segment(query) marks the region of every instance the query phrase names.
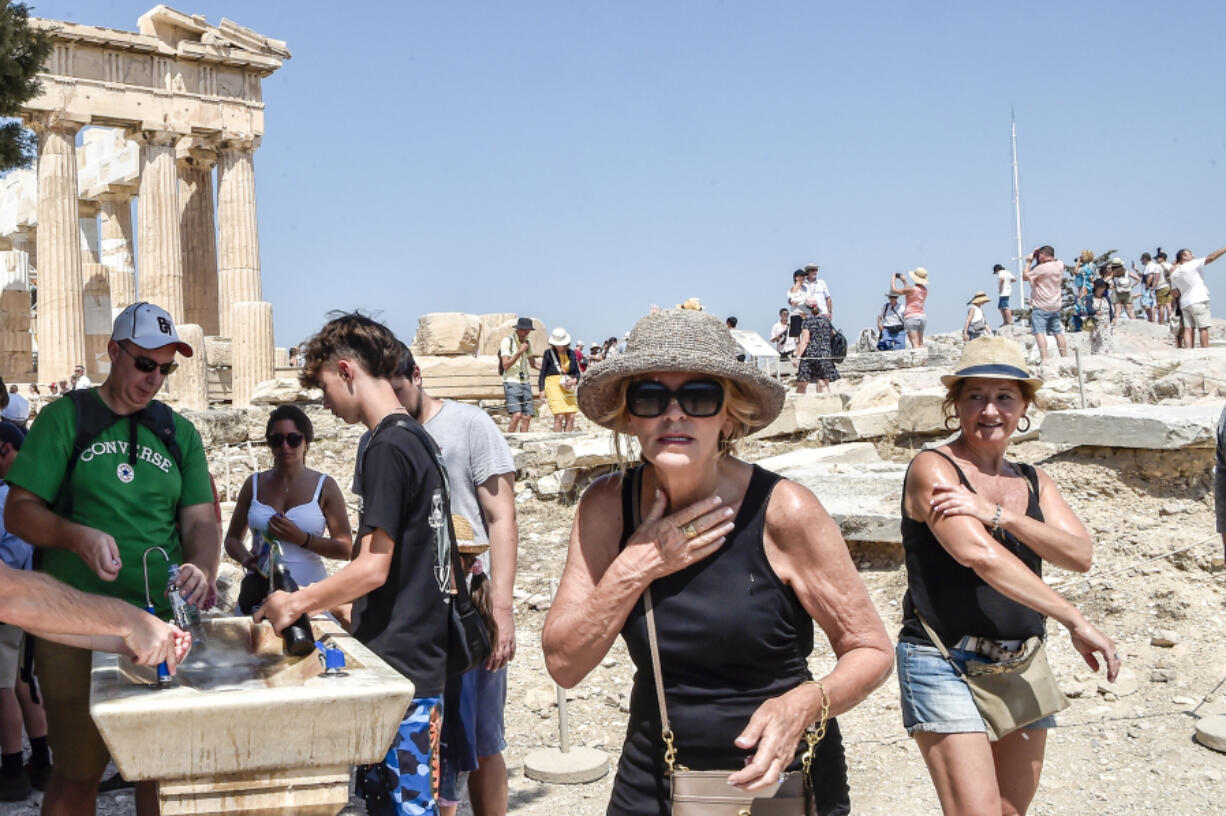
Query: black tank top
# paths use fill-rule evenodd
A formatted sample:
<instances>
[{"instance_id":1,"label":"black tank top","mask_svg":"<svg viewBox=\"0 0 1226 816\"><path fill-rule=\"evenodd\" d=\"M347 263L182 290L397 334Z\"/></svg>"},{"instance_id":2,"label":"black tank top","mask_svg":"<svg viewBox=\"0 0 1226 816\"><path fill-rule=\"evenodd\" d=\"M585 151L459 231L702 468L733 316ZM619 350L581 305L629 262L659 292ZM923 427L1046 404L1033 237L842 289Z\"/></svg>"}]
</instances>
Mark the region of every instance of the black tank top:
<instances>
[{"instance_id":1,"label":"black tank top","mask_svg":"<svg viewBox=\"0 0 1226 816\"><path fill-rule=\"evenodd\" d=\"M899 636L901 641L927 645L932 644L919 622L917 610L948 647L967 635L1001 639L1023 639L1045 633L1045 620L1042 614L1005 596L988 584L970 568L960 565L940 543L926 523L909 518L905 512L905 486L901 528L908 582L908 588L903 600L903 625ZM1040 577L1042 559L1027 546L1003 530L996 539ZM1039 504L1037 471L1029 464L1013 463L1027 482L1029 496L1026 515L1040 521L1044 519ZM974 492L961 469L953 459L938 450L933 451L952 463L962 484Z\"/></svg>"},{"instance_id":2,"label":"black tank top","mask_svg":"<svg viewBox=\"0 0 1226 816\"><path fill-rule=\"evenodd\" d=\"M760 704L811 677L806 664L813 645L813 621L792 590L779 579L767 559L763 545L764 523L769 497L780 477L755 466L734 523L735 528L719 551L683 570L656 580L651 586L666 699L677 751L677 762L692 769L739 769L752 754L735 748L734 742ZM643 601L638 601L620 630L636 668L626 738L608 810L608 814L668 814L669 793ZM640 483L632 470L623 480L621 550L633 532L632 486ZM837 751L841 768L841 743L828 737L820 746ZM839 795L846 797L845 781Z\"/></svg>"}]
</instances>

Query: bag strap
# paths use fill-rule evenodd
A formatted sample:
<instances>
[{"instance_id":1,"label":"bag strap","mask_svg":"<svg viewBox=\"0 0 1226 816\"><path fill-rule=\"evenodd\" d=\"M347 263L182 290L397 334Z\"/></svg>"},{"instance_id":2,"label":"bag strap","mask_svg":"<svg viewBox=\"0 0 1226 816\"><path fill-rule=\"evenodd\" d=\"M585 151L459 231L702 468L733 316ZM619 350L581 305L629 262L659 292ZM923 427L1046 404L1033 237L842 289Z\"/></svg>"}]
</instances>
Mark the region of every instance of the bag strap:
<instances>
[{"instance_id":1,"label":"bag strap","mask_svg":"<svg viewBox=\"0 0 1226 816\"><path fill-rule=\"evenodd\" d=\"M965 673L952 658L948 650L942 641L920 613L916 609L916 615L923 628L934 645L945 659L955 670L960 677L965 679Z\"/></svg>"}]
</instances>

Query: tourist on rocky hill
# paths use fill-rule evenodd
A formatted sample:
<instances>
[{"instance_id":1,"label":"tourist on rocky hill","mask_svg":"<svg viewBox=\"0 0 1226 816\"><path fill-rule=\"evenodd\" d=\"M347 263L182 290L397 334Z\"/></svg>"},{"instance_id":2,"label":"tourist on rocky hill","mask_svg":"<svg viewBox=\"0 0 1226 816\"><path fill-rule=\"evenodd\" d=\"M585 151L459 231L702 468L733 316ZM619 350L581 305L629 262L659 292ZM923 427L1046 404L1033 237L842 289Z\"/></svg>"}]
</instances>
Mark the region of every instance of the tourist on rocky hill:
<instances>
[{"instance_id":1,"label":"tourist on rocky hill","mask_svg":"<svg viewBox=\"0 0 1226 816\"><path fill-rule=\"evenodd\" d=\"M1099 653L1105 660L1107 681L1114 682L1121 663L1114 643L1041 578L1042 561L1084 573L1092 564L1092 540L1048 474L1028 465L1005 460L1012 435L1023 421L1042 380L1029 376L1020 346L1006 338L984 337L966 344L956 371L941 378L947 389L945 412L961 432L953 442L916 455L905 478L901 525L908 585L903 601L903 624L896 653L904 725L923 755L945 814L1024 814L1037 790L1051 714L1064 706L1048 669L1049 704L1041 707L1033 696L1015 692L999 702L1015 714L1014 731L1002 726L990 742L988 725L964 677L970 663L994 675L1030 653L1045 635L1047 616L1067 627L1074 646L1094 672L1099 669Z\"/></svg>"},{"instance_id":2,"label":"tourist on rocky hill","mask_svg":"<svg viewBox=\"0 0 1226 816\"><path fill-rule=\"evenodd\" d=\"M912 285L907 285L904 276L900 273L895 273L891 281L891 291L905 298L903 317L907 337L913 348L924 348L924 334L927 322L925 304L929 291L928 286L929 272L923 267L917 267L908 273L912 280Z\"/></svg>"},{"instance_id":3,"label":"tourist on rocky hill","mask_svg":"<svg viewBox=\"0 0 1226 816\"><path fill-rule=\"evenodd\" d=\"M1013 281L1017 278L1002 265L996 264L993 269L993 273L998 279L998 306L1002 319L1002 325L1009 325L1013 323L1010 302Z\"/></svg>"},{"instance_id":4,"label":"tourist on rocky hill","mask_svg":"<svg viewBox=\"0 0 1226 816\"><path fill-rule=\"evenodd\" d=\"M1100 278L1094 281L1092 293L1087 297L1086 317L1082 323L1091 331L1091 354L1109 354L1113 349L1113 330L1116 314L1107 282Z\"/></svg>"},{"instance_id":5,"label":"tourist on rocky hill","mask_svg":"<svg viewBox=\"0 0 1226 816\"><path fill-rule=\"evenodd\" d=\"M1146 316L1148 322L1157 322L1157 289L1162 280L1161 267L1153 261L1150 253L1146 252L1141 255L1142 267L1138 275L1142 289L1139 301L1140 305ZM1136 269L1135 263L1132 267L1135 273Z\"/></svg>"},{"instance_id":6,"label":"tourist on rocky hill","mask_svg":"<svg viewBox=\"0 0 1226 816\"><path fill-rule=\"evenodd\" d=\"M898 307L898 293L892 291L885 294L887 301L883 306L876 320L879 337L877 348L883 351L905 349L906 341L903 316Z\"/></svg>"},{"instance_id":7,"label":"tourist on rocky hill","mask_svg":"<svg viewBox=\"0 0 1226 816\"><path fill-rule=\"evenodd\" d=\"M268 593L269 538L281 546L277 558L287 569L300 589L322 580L327 576L323 558L347 560L352 556L352 533L344 497L339 486L332 477L306 467L306 458L314 438L313 425L303 410L295 405L280 405L272 411L267 422L265 440L273 459L273 468L249 476L240 490L224 542L227 553L247 570L237 604L240 614L250 615ZM250 551L243 542L249 530L253 539Z\"/></svg>"},{"instance_id":8,"label":"tourist on rocky hill","mask_svg":"<svg viewBox=\"0 0 1226 816\"><path fill-rule=\"evenodd\" d=\"M1197 334L1202 348L1208 347L1208 332L1210 324L1210 292L1203 279L1204 267L1226 253L1225 247L1200 258L1194 258L1190 249L1182 249L1177 252L1175 264L1171 272L1171 283L1173 288L1179 290L1180 307L1183 315L1183 343L1186 348L1194 348Z\"/></svg>"},{"instance_id":9,"label":"tourist on rocky hill","mask_svg":"<svg viewBox=\"0 0 1226 816\"><path fill-rule=\"evenodd\" d=\"M521 317L517 320L514 334L503 339L500 344L499 352L506 408L510 420L508 432L528 432L531 418L535 415L531 382L529 378L530 369L540 369L540 363L531 346L528 336L534 327L531 318Z\"/></svg>"},{"instance_id":10,"label":"tourist on rocky hill","mask_svg":"<svg viewBox=\"0 0 1226 816\"><path fill-rule=\"evenodd\" d=\"M829 392L829 383L840 378L837 368L832 358L832 343L834 328L830 318L825 314L816 313L803 318L802 328L795 355L798 362L796 381L797 393L805 393L808 385L814 382L817 392Z\"/></svg>"},{"instance_id":11,"label":"tourist on rocky hill","mask_svg":"<svg viewBox=\"0 0 1226 816\"><path fill-rule=\"evenodd\" d=\"M1122 258L1114 255L1106 265L1113 276L1113 286L1116 305L1122 308L1117 309L1117 319L1122 312L1129 319L1135 319L1135 313L1133 305L1133 289L1141 281L1141 277L1134 271L1127 269Z\"/></svg>"},{"instance_id":12,"label":"tourist on rocky hill","mask_svg":"<svg viewBox=\"0 0 1226 816\"><path fill-rule=\"evenodd\" d=\"M138 301L116 316L107 349L111 370L99 388L68 394L40 411L7 478L11 487L4 514L7 528L39 549L41 571L83 591L114 596L140 612L146 597L142 556L149 547L160 546L181 569L179 588L187 602L203 606L212 597L219 558L220 528L205 454L199 433L189 421L154 399L175 367L176 352L191 357L193 350L179 339L171 315L156 305ZM99 783L110 756L88 711L92 655L89 650L39 639L35 645L35 667L47 714L54 767L43 804L43 813L93 813ZM148 578L159 616L170 617L167 562L150 558ZM84 415L109 421L86 448L77 449L78 419ZM158 812L156 784L138 781L135 794L138 815Z\"/></svg>"},{"instance_id":13,"label":"tourist on rocky hill","mask_svg":"<svg viewBox=\"0 0 1226 816\"><path fill-rule=\"evenodd\" d=\"M354 558L339 571L321 581L291 593L272 592L252 619L270 621L278 634L301 617L352 603L352 635L415 685L415 693L383 762L364 768L358 778L370 813L412 816L436 812L440 731L447 667L449 582L436 576L450 574L436 563L436 553L447 552L449 524L431 524L432 518L446 517L449 497L429 439L402 406L390 381L400 364L404 346L386 326L354 312L334 318L304 345L301 384L323 390L324 405L347 424L363 424L371 433L361 464L358 545Z\"/></svg>"},{"instance_id":14,"label":"tourist on rocky hill","mask_svg":"<svg viewBox=\"0 0 1226 816\"><path fill-rule=\"evenodd\" d=\"M564 328L556 327L548 338L549 347L542 356L538 387L547 401L554 420L553 432L569 432L574 430L574 419L578 409L575 399L575 389L581 377L581 373L575 352L570 348L571 337Z\"/></svg>"},{"instance_id":15,"label":"tourist on rocky hill","mask_svg":"<svg viewBox=\"0 0 1226 816\"><path fill-rule=\"evenodd\" d=\"M1158 268L1160 276L1156 287L1157 321L1161 324L1168 324L1171 316L1171 297L1170 274L1171 266L1168 261L1166 253L1159 246L1154 256L1154 263Z\"/></svg>"},{"instance_id":16,"label":"tourist on rocky hill","mask_svg":"<svg viewBox=\"0 0 1226 816\"><path fill-rule=\"evenodd\" d=\"M780 355L780 360L785 360L790 357L796 346L797 338L791 336L789 331L790 325L788 308L780 308L779 313L779 321L771 327L770 340Z\"/></svg>"},{"instance_id":17,"label":"tourist on rocky hill","mask_svg":"<svg viewBox=\"0 0 1226 816\"><path fill-rule=\"evenodd\" d=\"M626 354L595 369L579 384L579 407L592 422L639 439L644 465L595 480L579 501L563 576L543 627L542 642L549 673L564 687L573 687L606 657L615 637L621 632L636 668L628 728L607 812L611 816L668 815L674 780L667 772L674 762L698 770L718 770L721 790L773 794L784 771L808 770L818 814L846 814L851 809L841 739L835 718L860 702L889 676L889 640L834 521L808 489L736 458L736 441L774 421L784 403L784 388L750 364L736 361L737 346L721 320L710 314L666 310L642 318L631 333ZM828 675L813 681L807 667L816 620L838 660ZM801 762L807 727L827 728L809 764ZM784 792L800 793L803 778L794 775L784 782Z\"/></svg>"},{"instance_id":18,"label":"tourist on rocky hill","mask_svg":"<svg viewBox=\"0 0 1226 816\"><path fill-rule=\"evenodd\" d=\"M1064 274L1064 264L1055 258L1055 251L1051 246L1046 245L1032 251L1029 257L1029 266L1023 271L1023 279L1031 283L1031 327L1040 355L1040 366L1047 361L1046 335L1053 336L1061 357L1067 356L1068 352L1061 319L1062 297L1061 285Z\"/></svg>"},{"instance_id":19,"label":"tourist on rocky hill","mask_svg":"<svg viewBox=\"0 0 1226 816\"><path fill-rule=\"evenodd\" d=\"M971 300L967 302L968 310L962 331L963 341L969 341L991 333L982 306L990 300L984 291L979 291L974 294Z\"/></svg>"},{"instance_id":20,"label":"tourist on rocky hill","mask_svg":"<svg viewBox=\"0 0 1226 816\"><path fill-rule=\"evenodd\" d=\"M806 303L806 273L804 269L796 269L792 274L793 285L788 289L787 297L789 316L789 336L799 339L803 319L811 313L811 309Z\"/></svg>"}]
</instances>

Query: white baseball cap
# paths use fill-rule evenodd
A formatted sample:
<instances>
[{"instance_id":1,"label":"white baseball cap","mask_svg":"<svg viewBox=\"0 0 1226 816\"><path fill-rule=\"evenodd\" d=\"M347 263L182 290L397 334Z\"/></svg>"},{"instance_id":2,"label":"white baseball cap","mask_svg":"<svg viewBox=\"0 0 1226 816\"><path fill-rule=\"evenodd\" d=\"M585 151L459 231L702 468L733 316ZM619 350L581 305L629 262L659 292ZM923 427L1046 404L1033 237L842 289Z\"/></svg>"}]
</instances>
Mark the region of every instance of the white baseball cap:
<instances>
[{"instance_id":1,"label":"white baseball cap","mask_svg":"<svg viewBox=\"0 0 1226 816\"><path fill-rule=\"evenodd\" d=\"M117 341L127 340L144 349L156 349L175 344L177 351L186 357L193 356L193 348L180 340L171 317L165 310L153 304L144 301L130 304L115 319L111 339Z\"/></svg>"}]
</instances>

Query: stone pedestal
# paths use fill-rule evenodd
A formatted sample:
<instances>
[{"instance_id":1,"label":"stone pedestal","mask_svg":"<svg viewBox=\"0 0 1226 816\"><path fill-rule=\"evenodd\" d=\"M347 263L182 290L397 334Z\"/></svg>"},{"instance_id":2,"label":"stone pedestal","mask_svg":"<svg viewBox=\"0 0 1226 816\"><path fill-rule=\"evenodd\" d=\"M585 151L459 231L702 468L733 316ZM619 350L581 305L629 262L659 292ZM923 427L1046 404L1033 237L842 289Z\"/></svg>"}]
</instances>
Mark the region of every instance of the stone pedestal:
<instances>
[{"instance_id":1,"label":"stone pedestal","mask_svg":"<svg viewBox=\"0 0 1226 816\"><path fill-rule=\"evenodd\" d=\"M132 136L141 146L141 169L138 208L139 250L138 294L141 299L163 307L178 324L184 320L183 272L179 223L178 180L175 147L180 135L161 131L142 131Z\"/></svg>"},{"instance_id":2,"label":"stone pedestal","mask_svg":"<svg viewBox=\"0 0 1226 816\"><path fill-rule=\"evenodd\" d=\"M75 135L81 124L40 114L31 117L28 125L38 133L39 143L37 164L39 197L38 204L37 256L39 265L38 380L44 383L69 377L75 365L85 359L83 290L78 213L78 191Z\"/></svg>"},{"instance_id":3,"label":"stone pedestal","mask_svg":"<svg viewBox=\"0 0 1226 816\"><path fill-rule=\"evenodd\" d=\"M31 296L28 289L8 289L0 291L0 376L8 382L28 380L34 376L33 367L32 338L30 331Z\"/></svg>"},{"instance_id":4,"label":"stone pedestal","mask_svg":"<svg viewBox=\"0 0 1226 816\"><path fill-rule=\"evenodd\" d=\"M233 304L230 319L233 354L232 381L232 405L237 408L245 408L251 404L251 397L258 383L274 378L274 342L272 304L260 301L248 301Z\"/></svg>"},{"instance_id":5,"label":"stone pedestal","mask_svg":"<svg viewBox=\"0 0 1226 816\"><path fill-rule=\"evenodd\" d=\"M181 251L184 279L184 305L186 322L199 324L207 335L217 335L220 328L216 237L214 223L214 202L212 169L216 161L216 153L201 147L192 140L185 140L177 147L178 161Z\"/></svg>"},{"instance_id":6,"label":"stone pedestal","mask_svg":"<svg viewBox=\"0 0 1226 816\"><path fill-rule=\"evenodd\" d=\"M121 311L136 300L135 267L134 263L131 198L124 195L105 195L100 202L100 252L101 262L108 270L110 289L111 309L116 312Z\"/></svg>"},{"instance_id":7,"label":"stone pedestal","mask_svg":"<svg viewBox=\"0 0 1226 816\"><path fill-rule=\"evenodd\" d=\"M82 361L90 378L97 384L110 372L110 361L107 352L107 346L112 330L113 323L108 268L99 263L84 263L83 268L83 299L85 346L85 355Z\"/></svg>"},{"instance_id":8,"label":"stone pedestal","mask_svg":"<svg viewBox=\"0 0 1226 816\"><path fill-rule=\"evenodd\" d=\"M176 400L178 409L202 411L208 409L208 378L207 361L204 338L205 334L199 325L188 323L176 327L181 340L191 346L194 352L192 357L176 356L180 366L170 379L169 386L172 398Z\"/></svg>"},{"instance_id":9,"label":"stone pedestal","mask_svg":"<svg viewBox=\"0 0 1226 816\"><path fill-rule=\"evenodd\" d=\"M223 336L234 336L234 329L228 325L234 304L262 299L253 159L253 151L258 145L258 139L244 142L229 141L221 144L217 166L218 204L218 279L220 326L219 333Z\"/></svg>"}]
</instances>

